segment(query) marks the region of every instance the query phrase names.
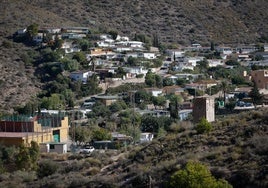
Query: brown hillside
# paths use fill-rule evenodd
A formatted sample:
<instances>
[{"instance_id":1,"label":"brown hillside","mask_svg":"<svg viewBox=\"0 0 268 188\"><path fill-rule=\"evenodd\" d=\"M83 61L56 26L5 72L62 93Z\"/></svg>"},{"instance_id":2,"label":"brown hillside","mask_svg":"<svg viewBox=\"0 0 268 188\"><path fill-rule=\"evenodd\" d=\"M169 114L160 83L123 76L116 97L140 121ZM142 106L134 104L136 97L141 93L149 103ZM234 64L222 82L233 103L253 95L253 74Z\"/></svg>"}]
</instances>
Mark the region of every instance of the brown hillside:
<instances>
[{"instance_id":1,"label":"brown hillside","mask_svg":"<svg viewBox=\"0 0 268 188\"><path fill-rule=\"evenodd\" d=\"M135 33L151 36L155 34L159 36L160 42L187 44L198 42L202 44L209 44L211 40L217 43L251 43L256 42L258 38L267 36L268 26L268 1L264 0L190 0L164 0L152 1L130 0L118 1L114 0L60 1L49 0L43 1L16 0L8 1L6 0L1 2L0 11L0 87L1 90L0 101L1 108L6 110L15 105L28 100L38 91L36 81L31 71L34 70L25 70L21 57L25 50L33 50L13 42L6 37L11 36L17 29L28 26L33 23L38 23L40 27L49 26L53 27L72 26L87 26L94 30L98 30L103 32L116 29L119 33L133 37ZM5 41L9 42L7 45Z\"/></svg>"}]
</instances>

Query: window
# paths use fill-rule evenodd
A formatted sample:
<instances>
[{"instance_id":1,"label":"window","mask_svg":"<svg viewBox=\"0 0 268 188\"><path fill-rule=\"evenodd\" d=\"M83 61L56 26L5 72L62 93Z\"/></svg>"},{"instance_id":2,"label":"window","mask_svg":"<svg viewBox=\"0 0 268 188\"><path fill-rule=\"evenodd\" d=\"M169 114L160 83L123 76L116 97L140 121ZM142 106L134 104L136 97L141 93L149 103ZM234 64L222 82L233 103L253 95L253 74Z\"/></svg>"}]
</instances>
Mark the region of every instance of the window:
<instances>
[{"instance_id":1,"label":"window","mask_svg":"<svg viewBox=\"0 0 268 188\"><path fill-rule=\"evenodd\" d=\"M55 145L54 144L50 144L50 149L55 149Z\"/></svg>"}]
</instances>

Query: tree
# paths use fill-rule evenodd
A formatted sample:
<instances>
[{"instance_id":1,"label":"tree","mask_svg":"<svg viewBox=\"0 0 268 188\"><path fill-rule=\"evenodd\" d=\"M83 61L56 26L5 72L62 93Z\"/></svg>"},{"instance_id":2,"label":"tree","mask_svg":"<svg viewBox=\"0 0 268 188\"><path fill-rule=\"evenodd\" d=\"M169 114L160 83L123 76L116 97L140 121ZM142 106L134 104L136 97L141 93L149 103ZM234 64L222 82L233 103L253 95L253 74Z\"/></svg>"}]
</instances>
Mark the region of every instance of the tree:
<instances>
[{"instance_id":1,"label":"tree","mask_svg":"<svg viewBox=\"0 0 268 188\"><path fill-rule=\"evenodd\" d=\"M60 49L62 47L63 41L63 40L59 38L58 34L56 34L54 43L53 44L51 48L52 48L52 50Z\"/></svg>"},{"instance_id":2,"label":"tree","mask_svg":"<svg viewBox=\"0 0 268 188\"><path fill-rule=\"evenodd\" d=\"M258 88L256 83L255 82L254 80L253 84L254 84L252 89L249 94L249 97L251 97L254 105L261 104L262 104L263 99L263 95L261 95Z\"/></svg>"},{"instance_id":3,"label":"tree","mask_svg":"<svg viewBox=\"0 0 268 188\"><path fill-rule=\"evenodd\" d=\"M39 158L39 147L37 143L33 141L32 141L30 147L26 147L24 144L20 145L18 149L18 153L15 156L15 163L18 169L23 170L21 169L28 170L36 169L37 165L37 162Z\"/></svg>"},{"instance_id":4,"label":"tree","mask_svg":"<svg viewBox=\"0 0 268 188\"><path fill-rule=\"evenodd\" d=\"M82 144L90 141L91 140L91 136L90 129L86 126L78 126L74 125L73 127L72 125L70 132L69 131L71 139L71 140L76 142L77 145L82 145Z\"/></svg>"},{"instance_id":5,"label":"tree","mask_svg":"<svg viewBox=\"0 0 268 188\"><path fill-rule=\"evenodd\" d=\"M163 128L164 130L168 130L170 125L171 125L172 121L169 117L162 116L158 117L157 117L150 115L146 114L148 115L143 115L141 119L141 124L140 126L142 131L147 132L152 132L156 134L158 133L160 128Z\"/></svg>"},{"instance_id":6,"label":"tree","mask_svg":"<svg viewBox=\"0 0 268 188\"><path fill-rule=\"evenodd\" d=\"M112 138L111 133L107 130L103 128L99 128L94 130L93 129L92 135L92 139L97 141L106 140L111 140Z\"/></svg>"},{"instance_id":7,"label":"tree","mask_svg":"<svg viewBox=\"0 0 268 188\"><path fill-rule=\"evenodd\" d=\"M155 107L158 106L164 107L166 103L166 100L164 96L156 96L158 97L153 96L152 99L152 101Z\"/></svg>"},{"instance_id":8,"label":"tree","mask_svg":"<svg viewBox=\"0 0 268 188\"><path fill-rule=\"evenodd\" d=\"M228 87L228 85L226 81L222 81L220 87L223 93L223 99L224 97L223 101L224 99L224 104L226 99L226 94Z\"/></svg>"},{"instance_id":9,"label":"tree","mask_svg":"<svg viewBox=\"0 0 268 188\"><path fill-rule=\"evenodd\" d=\"M174 85L173 80L170 78L164 78L163 81L163 86L170 86Z\"/></svg>"},{"instance_id":10,"label":"tree","mask_svg":"<svg viewBox=\"0 0 268 188\"><path fill-rule=\"evenodd\" d=\"M32 39L32 37L37 35L38 33L38 24L35 23L30 25L27 27L27 32L28 36Z\"/></svg>"},{"instance_id":11,"label":"tree","mask_svg":"<svg viewBox=\"0 0 268 188\"><path fill-rule=\"evenodd\" d=\"M209 123L205 117L203 117L199 120L201 121L196 125L195 129L196 129L198 134L201 134L210 132L212 130L212 126L211 123Z\"/></svg>"},{"instance_id":12,"label":"tree","mask_svg":"<svg viewBox=\"0 0 268 188\"><path fill-rule=\"evenodd\" d=\"M79 45L82 51L87 51L91 46L92 48L92 45L88 40L82 39L80 40L79 41Z\"/></svg>"},{"instance_id":13,"label":"tree","mask_svg":"<svg viewBox=\"0 0 268 188\"><path fill-rule=\"evenodd\" d=\"M87 66L88 68L88 65L86 57L84 53L82 52L76 52L73 57L73 59L77 60L82 66L86 68Z\"/></svg>"},{"instance_id":14,"label":"tree","mask_svg":"<svg viewBox=\"0 0 268 188\"><path fill-rule=\"evenodd\" d=\"M191 161L186 164L185 168L176 172L171 176L168 187L175 188L186 188L184 187L191 188L208 188L206 187L213 188L231 188L232 186L226 181L222 179L217 180L215 177L213 177L211 173L206 166L201 164L202 163L196 162Z\"/></svg>"},{"instance_id":15,"label":"tree","mask_svg":"<svg viewBox=\"0 0 268 188\"><path fill-rule=\"evenodd\" d=\"M115 40L117 38L118 34L118 32L113 30L112 30L107 33L110 35L111 35L113 40Z\"/></svg>"},{"instance_id":16,"label":"tree","mask_svg":"<svg viewBox=\"0 0 268 188\"><path fill-rule=\"evenodd\" d=\"M176 95L172 95L170 98L169 108L170 114L171 117L175 119L176 119L180 118L178 117L179 103L181 103L183 100L181 96Z\"/></svg>"},{"instance_id":17,"label":"tree","mask_svg":"<svg viewBox=\"0 0 268 188\"><path fill-rule=\"evenodd\" d=\"M156 85L155 74L151 72L153 71L149 70L146 75L145 77L145 81L146 85L148 85L150 87L154 87Z\"/></svg>"},{"instance_id":18,"label":"tree","mask_svg":"<svg viewBox=\"0 0 268 188\"><path fill-rule=\"evenodd\" d=\"M130 56L129 58L128 56L127 63L129 66L138 66L140 63L138 59L139 58L137 58Z\"/></svg>"}]
</instances>

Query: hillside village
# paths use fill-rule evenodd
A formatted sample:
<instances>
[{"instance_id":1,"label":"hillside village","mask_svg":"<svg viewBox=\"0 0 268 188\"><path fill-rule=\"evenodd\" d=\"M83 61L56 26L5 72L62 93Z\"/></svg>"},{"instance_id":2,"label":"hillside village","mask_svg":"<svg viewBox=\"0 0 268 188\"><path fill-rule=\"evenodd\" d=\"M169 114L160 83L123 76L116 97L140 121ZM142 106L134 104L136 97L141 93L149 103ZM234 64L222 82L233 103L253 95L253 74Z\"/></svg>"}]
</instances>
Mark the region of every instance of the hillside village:
<instances>
[{"instance_id":1,"label":"hillside village","mask_svg":"<svg viewBox=\"0 0 268 188\"><path fill-rule=\"evenodd\" d=\"M31 146L33 140L38 143L42 153L79 153L83 155L89 155L97 150L121 149L131 145L149 143L165 135L174 129L174 123L185 122L190 126L199 124L204 118L207 123L212 123L227 115L245 112L252 110L265 108L268 103L268 44L236 45L218 45L210 41L211 46L203 46L197 43L186 46L170 45L164 46L155 35L151 42L145 35L136 35L132 40L127 36L121 36L115 31L109 31L105 33L92 33L88 27L41 28L34 24L19 30L13 36L13 40L31 47L43 55L25 65L35 67L35 75L42 83L42 91L38 97L20 106L16 107L14 113L2 115L2 119L0 123L0 142L6 145L22 145Z\"/></svg>"}]
</instances>

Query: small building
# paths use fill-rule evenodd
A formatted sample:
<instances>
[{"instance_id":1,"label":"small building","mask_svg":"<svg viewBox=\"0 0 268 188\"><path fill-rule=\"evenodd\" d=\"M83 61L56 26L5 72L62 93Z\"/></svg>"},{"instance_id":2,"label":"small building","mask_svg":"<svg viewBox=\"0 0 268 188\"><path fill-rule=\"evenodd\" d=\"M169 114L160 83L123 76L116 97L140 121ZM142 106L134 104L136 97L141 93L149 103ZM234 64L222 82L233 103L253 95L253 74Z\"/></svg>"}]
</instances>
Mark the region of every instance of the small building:
<instances>
[{"instance_id":1,"label":"small building","mask_svg":"<svg viewBox=\"0 0 268 188\"><path fill-rule=\"evenodd\" d=\"M92 76L94 72L85 70L86 71L79 71L71 72L70 77L72 79L76 81L83 81L81 82L86 83L88 79L88 78Z\"/></svg>"},{"instance_id":2,"label":"small building","mask_svg":"<svg viewBox=\"0 0 268 188\"><path fill-rule=\"evenodd\" d=\"M179 119L182 121L184 121L188 119L193 110L191 109L185 109L183 110L179 110L178 113Z\"/></svg>"},{"instance_id":3,"label":"small building","mask_svg":"<svg viewBox=\"0 0 268 188\"><path fill-rule=\"evenodd\" d=\"M41 143L39 144L40 148L40 152L49 153L53 152L61 154L66 153L67 153L67 145L66 143L62 143L52 142L50 143Z\"/></svg>"},{"instance_id":4,"label":"small building","mask_svg":"<svg viewBox=\"0 0 268 188\"><path fill-rule=\"evenodd\" d=\"M215 121L215 109L214 98L212 97L196 97L198 98L194 98L193 115L193 119L194 123L198 123L202 117L206 118L208 122L212 122Z\"/></svg>"},{"instance_id":5,"label":"small building","mask_svg":"<svg viewBox=\"0 0 268 188\"><path fill-rule=\"evenodd\" d=\"M96 101L100 101L101 102L106 106L108 106L120 99L120 97L116 95L111 96L109 95L98 95L100 96L96 96L94 97Z\"/></svg>"},{"instance_id":6,"label":"small building","mask_svg":"<svg viewBox=\"0 0 268 188\"><path fill-rule=\"evenodd\" d=\"M182 93L183 91L184 93L184 88L182 88L178 86L174 86L176 85L172 86L165 86L163 89L163 93L167 94L165 95L173 94L178 95Z\"/></svg>"},{"instance_id":7,"label":"small building","mask_svg":"<svg viewBox=\"0 0 268 188\"><path fill-rule=\"evenodd\" d=\"M144 90L148 93L153 95L151 96L155 96L156 97L162 94L163 92L163 90L158 88L145 88Z\"/></svg>"},{"instance_id":8,"label":"small building","mask_svg":"<svg viewBox=\"0 0 268 188\"><path fill-rule=\"evenodd\" d=\"M255 83L259 89L268 89L268 70L254 70L256 71L252 71L251 74L252 80L256 81L255 82Z\"/></svg>"},{"instance_id":9,"label":"small building","mask_svg":"<svg viewBox=\"0 0 268 188\"><path fill-rule=\"evenodd\" d=\"M144 132L140 134L140 143L143 143L152 141L154 137L154 134L152 133L146 132Z\"/></svg>"}]
</instances>

